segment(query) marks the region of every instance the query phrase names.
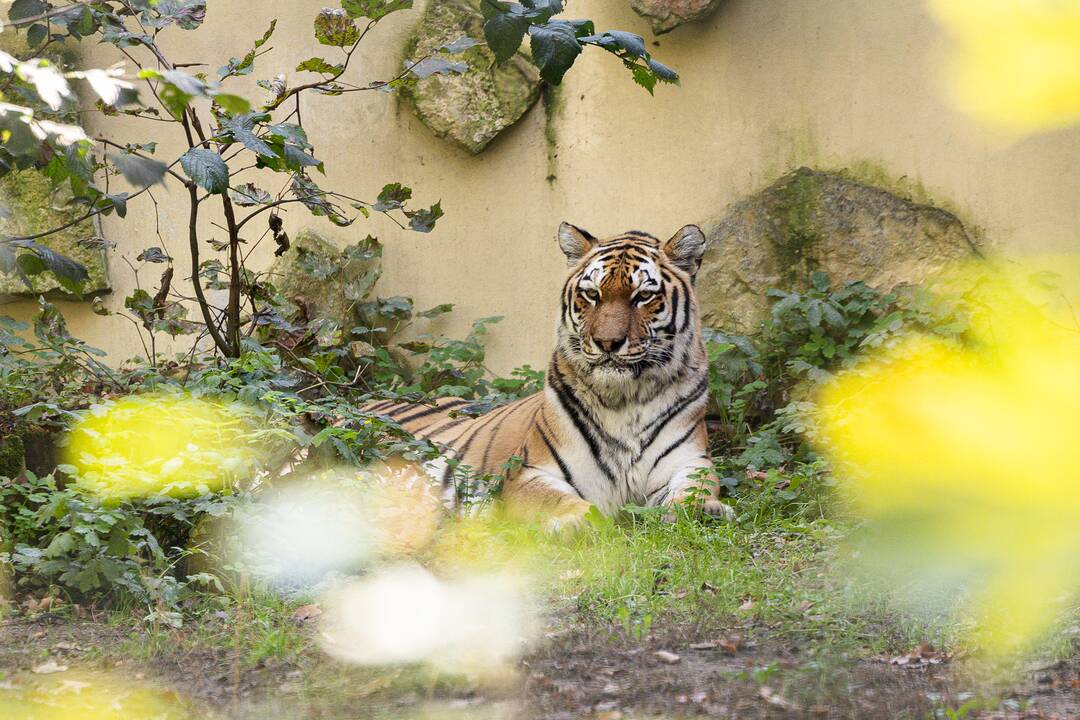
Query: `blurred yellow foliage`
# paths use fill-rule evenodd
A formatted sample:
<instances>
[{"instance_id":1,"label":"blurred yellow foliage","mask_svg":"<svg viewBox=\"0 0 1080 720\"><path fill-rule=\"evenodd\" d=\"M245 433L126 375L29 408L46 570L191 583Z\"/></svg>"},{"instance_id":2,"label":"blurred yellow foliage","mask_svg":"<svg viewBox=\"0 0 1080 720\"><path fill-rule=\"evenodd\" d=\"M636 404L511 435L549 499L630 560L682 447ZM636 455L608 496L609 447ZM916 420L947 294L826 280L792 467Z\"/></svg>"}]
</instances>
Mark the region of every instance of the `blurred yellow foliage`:
<instances>
[{"instance_id":1,"label":"blurred yellow foliage","mask_svg":"<svg viewBox=\"0 0 1080 720\"><path fill-rule=\"evenodd\" d=\"M174 692L148 687L133 686L102 674L73 672L49 676L44 680L17 682L7 689L0 689L0 718L28 720L180 720L193 717L183 702Z\"/></svg>"},{"instance_id":2,"label":"blurred yellow foliage","mask_svg":"<svg viewBox=\"0 0 1080 720\"><path fill-rule=\"evenodd\" d=\"M928 8L957 43L948 69L955 100L960 107L982 121L1010 131L1024 133L1063 127L1080 120L1080 0L927 0Z\"/></svg>"},{"instance_id":3,"label":"blurred yellow foliage","mask_svg":"<svg viewBox=\"0 0 1080 720\"><path fill-rule=\"evenodd\" d=\"M952 280L967 289L972 328L963 343L924 336L911 337L836 378L822 394L820 408L821 438L844 476L847 491L860 513L891 530L891 556L905 556L929 578L950 572L962 576L978 629L976 643L991 654L1004 655L1023 649L1052 627L1065 603L1080 589L1080 380L1080 326L1072 308L1080 308L1080 259L1062 257L1052 262L1055 274L1018 266L971 267Z\"/></svg>"},{"instance_id":4,"label":"blurred yellow foliage","mask_svg":"<svg viewBox=\"0 0 1080 720\"><path fill-rule=\"evenodd\" d=\"M259 457L259 416L239 403L228 404L179 394L145 394L131 396L92 407L69 433L66 462L75 468L82 489L107 497L120 499L153 494L180 496L196 495L220 489L234 479L250 477L255 471Z\"/></svg>"}]
</instances>

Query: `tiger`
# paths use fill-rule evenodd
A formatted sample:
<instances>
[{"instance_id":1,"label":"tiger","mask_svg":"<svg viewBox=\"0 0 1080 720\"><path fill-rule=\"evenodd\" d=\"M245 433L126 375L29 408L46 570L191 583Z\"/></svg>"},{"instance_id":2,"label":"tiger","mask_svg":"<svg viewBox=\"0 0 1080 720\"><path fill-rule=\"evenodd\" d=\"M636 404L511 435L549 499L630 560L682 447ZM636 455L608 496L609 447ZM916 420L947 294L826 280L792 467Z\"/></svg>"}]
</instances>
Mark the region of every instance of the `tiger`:
<instances>
[{"instance_id":1,"label":"tiger","mask_svg":"<svg viewBox=\"0 0 1080 720\"><path fill-rule=\"evenodd\" d=\"M555 345L541 391L476 417L466 414L471 401L459 398L441 399L429 406L387 401L368 406L369 411L397 423L416 437L427 439L445 454L430 469L445 492L452 494L456 465L479 475L503 475L501 498L512 515L540 518L554 531L579 526L593 507L609 516L628 504L672 507L690 498L708 515L731 518L734 511L720 500L708 450L705 417L708 394L708 364L693 285L707 244L701 228L688 224L666 241L636 229L603 239L565 221L558 228L557 239L570 271L562 287Z\"/></svg>"}]
</instances>

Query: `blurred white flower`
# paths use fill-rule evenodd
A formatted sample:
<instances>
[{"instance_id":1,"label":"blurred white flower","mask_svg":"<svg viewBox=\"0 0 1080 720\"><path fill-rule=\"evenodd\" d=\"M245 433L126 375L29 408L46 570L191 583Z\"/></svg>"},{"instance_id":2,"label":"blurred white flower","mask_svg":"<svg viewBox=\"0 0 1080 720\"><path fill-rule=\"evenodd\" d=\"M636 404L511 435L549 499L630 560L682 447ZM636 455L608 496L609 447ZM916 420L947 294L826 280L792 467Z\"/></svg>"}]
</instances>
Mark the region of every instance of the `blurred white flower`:
<instances>
[{"instance_id":1,"label":"blurred white flower","mask_svg":"<svg viewBox=\"0 0 1080 720\"><path fill-rule=\"evenodd\" d=\"M531 634L533 623L528 600L518 580L510 575L481 575L450 581L441 581L418 565L399 565L378 572L340 588L326 597L322 628L322 644L325 651L337 659L363 665L397 664L427 662L446 672L461 673L490 673L505 669L515 660Z\"/></svg>"}]
</instances>

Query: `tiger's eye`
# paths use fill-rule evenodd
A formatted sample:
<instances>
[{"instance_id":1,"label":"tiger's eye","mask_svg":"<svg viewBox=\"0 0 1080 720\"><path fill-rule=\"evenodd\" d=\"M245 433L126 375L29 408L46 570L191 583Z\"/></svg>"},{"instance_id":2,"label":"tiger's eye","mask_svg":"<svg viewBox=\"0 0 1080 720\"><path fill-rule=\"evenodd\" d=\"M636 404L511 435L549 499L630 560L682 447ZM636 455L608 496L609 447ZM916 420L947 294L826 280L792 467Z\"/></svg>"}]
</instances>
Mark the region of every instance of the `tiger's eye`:
<instances>
[{"instance_id":1,"label":"tiger's eye","mask_svg":"<svg viewBox=\"0 0 1080 720\"><path fill-rule=\"evenodd\" d=\"M599 302L600 296L595 290L591 289L582 289L581 292L582 296L588 301L595 304Z\"/></svg>"},{"instance_id":2,"label":"tiger's eye","mask_svg":"<svg viewBox=\"0 0 1080 720\"><path fill-rule=\"evenodd\" d=\"M636 305L645 305L652 301L659 293L652 291L641 291L636 295L635 299Z\"/></svg>"}]
</instances>

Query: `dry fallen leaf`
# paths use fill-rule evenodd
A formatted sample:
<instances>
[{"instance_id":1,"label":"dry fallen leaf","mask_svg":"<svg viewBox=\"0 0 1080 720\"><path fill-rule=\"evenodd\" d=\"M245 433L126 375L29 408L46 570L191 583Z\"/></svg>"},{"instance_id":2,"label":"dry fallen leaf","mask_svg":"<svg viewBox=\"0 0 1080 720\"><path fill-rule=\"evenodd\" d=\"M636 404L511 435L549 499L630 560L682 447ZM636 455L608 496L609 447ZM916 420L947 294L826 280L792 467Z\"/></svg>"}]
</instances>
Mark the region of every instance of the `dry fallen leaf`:
<instances>
[{"instance_id":1,"label":"dry fallen leaf","mask_svg":"<svg viewBox=\"0 0 1080 720\"><path fill-rule=\"evenodd\" d=\"M731 635L726 638L720 640L718 644L723 651L729 654L735 654L742 645L744 641L742 637L737 635Z\"/></svg>"},{"instance_id":2,"label":"dry fallen leaf","mask_svg":"<svg viewBox=\"0 0 1080 720\"><path fill-rule=\"evenodd\" d=\"M293 622L299 625L322 615L322 609L316 604L309 604L298 607L293 613L292 618Z\"/></svg>"},{"instance_id":3,"label":"dry fallen leaf","mask_svg":"<svg viewBox=\"0 0 1080 720\"><path fill-rule=\"evenodd\" d=\"M741 610L749 610L753 608L755 603L751 597L746 597L742 602L739 608Z\"/></svg>"},{"instance_id":4,"label":"dry fallen leaf","mask_svg":"<svg viewBox=\"0 0 1080 720\"><path fill-rule=\"evenodd\" d=\"M923 643L907 653L891 657L879 656L875 660L897 666L916 669L947 662L952 658L948 653L934 650L929 644Z\"/></svg>"},{"instance_id":5,"label":"dry fallen leaf","mask_svg":"<svg viewBox=\"0 0 1080 720\"><path fill-rule=\"evenodd\" d=\"M659 650L653 653L661 662L668 664L674 664L680 662L680 656L672 652L664 650Z\"/></svg>"},{"instance_id":6,"label":"dry fallen leaf","mask_svg":"<svg viewBox=\"0 0 1080 720\"><path fill-rule=\"evenodd\" d=\"M800 710L800 706L786 699L768 686L762 686L759 690L759 696L769 704L788 710Z\"/></svg>"},{"instance_id":7,"label":"dry fallen leaf","mask_svg":"<svg viewBox=\"0 0 1080 720\"><path fill-rule=\"evenodd\" d=\"M717 648L717 642L707 641L692 643L688 646L692 649L697 650L709 650Z\"/></svg>"},{"instance_id":8,"label":"dry fallen leaf","mask_svg":"<svg viewBox=\"0 0 1080 720\"><path fill-rule=\"evenodd\" d=\"M32 667L31 671L36 674L50 674L68 671L68 666L59 664L54 660L51 659L36 666Z\"/></svg>"}]
</instances>

